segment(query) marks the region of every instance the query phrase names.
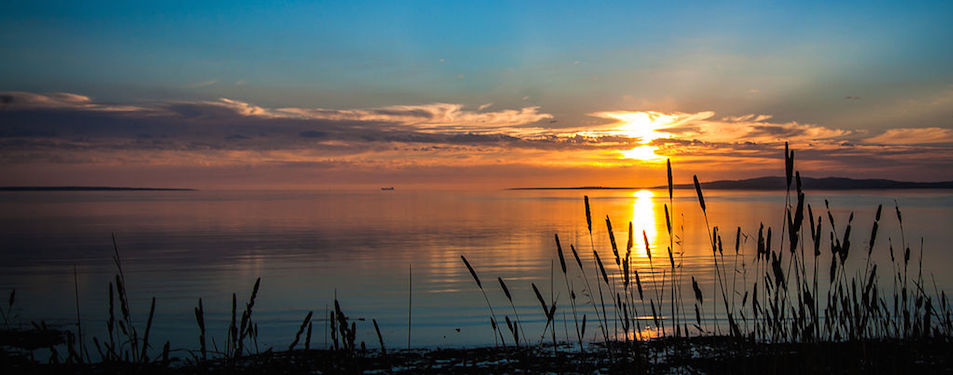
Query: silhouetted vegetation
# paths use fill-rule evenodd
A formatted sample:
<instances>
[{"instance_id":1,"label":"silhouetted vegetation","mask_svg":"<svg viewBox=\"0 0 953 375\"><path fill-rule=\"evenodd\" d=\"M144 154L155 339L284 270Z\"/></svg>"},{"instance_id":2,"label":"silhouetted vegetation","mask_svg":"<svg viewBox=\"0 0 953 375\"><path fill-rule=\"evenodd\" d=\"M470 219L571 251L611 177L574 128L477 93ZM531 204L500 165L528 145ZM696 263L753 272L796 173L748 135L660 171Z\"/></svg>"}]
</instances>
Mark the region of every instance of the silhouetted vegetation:
<instances>
[{"instance_id":1,"label":"silhouetted vegetation","mask_svg":"<svg viewBox=\"0 0 953 375\"><path fill-rule=\"evenodd\" d=\"M4 329L0 334L3 367L28 371L38 368L50 371L103 373L124 372L236 373L285 372L488 373L511 372L765 372L950 371L953 327L947 295L923 274L923 241L918 248L907 241L901 209L878 207L869 226L856 224L853 212L845 219L835 217L826 201L823 211L806 203L801 176L795 167L794 152L785 148L785 202L779 226L761 224L755 236L738 227L727 230L710 222L702 184L693 177L698 207L704 217L712 263L711 290L702 290L701 275L687 272L684 263L685 246L683 229L675 221L672 166L668 162L668 203L664 204L668 244L665 250L653 248L644 230L639 237L630 222L624 248L616 240L610 216L605 218L609 247L595 246L590 199L583 199L592 263L578 255L585 245L569 244L570 261L557 233L554 237L554 263L558 260L559 272L553 271L548 300L535 283L530 283L546 323L540 332L526 332L508 283L498 276L499 290L481 279L478 267L461 254L463 264L486 303L490 328L497 346L476 349L386 350L377 319L371 319L378 343L375 349L355 340L358 328L369 329L368 324L348 316L335 295L333 309L324 317L330 340L327 348L311 349L313 311L307 313L286 350L260 349L258 325L253 314L261 279L256 280L240 314L237 295L232 294L231 319L224 336L206 329L205 308L201 298L194 309L199 349L170 349L169 341L158 347L149 341L155 308L154 298L143 327L134 324L118 245L114 242L116 275L108 287L106 337L85 339L79 318L75 330L53 330L38 322L28 329L18 328L14 314L15 291L11 292L7 306L1 309ZM575 340L558 341L556 323L559 312L571 317ZM880 234L883 215L895 214L900 235L899 243ZM505 307L495 310L487 293L503 293L514 315L509 317ZM887 251L891 262L883 266L874 261L874 251ZM649 267L639 267L634 255L643 249ZM36 358L35 350L47 347L49 359ZM555 294L558 276L566 293ZM870 228L858 242L858 227Z\"/></svg>"}]
</instances>

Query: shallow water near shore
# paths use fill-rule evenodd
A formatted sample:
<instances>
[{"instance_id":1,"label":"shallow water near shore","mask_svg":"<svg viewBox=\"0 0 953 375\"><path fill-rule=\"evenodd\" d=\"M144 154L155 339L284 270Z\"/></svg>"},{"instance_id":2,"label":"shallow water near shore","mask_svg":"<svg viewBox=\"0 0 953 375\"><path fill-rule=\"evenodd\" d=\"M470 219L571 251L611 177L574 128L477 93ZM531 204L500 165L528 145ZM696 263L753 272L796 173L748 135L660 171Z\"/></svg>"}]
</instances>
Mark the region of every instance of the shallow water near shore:
<instances>
[{"instance_id":1,"label":"shallow water near shore","mask_svg":"<svg viewBox=\"0 0 953 375\"><path fill-rule=\"evenodd\" d=\"M202 297L211 336L222 342L230 314L232 292L246 300L257 277L263 278L254 316L260 327L260 347L288 345L306 312L315 311L313 347L325 346L324 310L333 306L334 293L351 318L367 318L358 322L358 341L377 342L370 319L377 319L387 346L407 346L409 271L412 275L412 347L451 347L493 345L494 341L484 300L459 257L465 254L486 284L491 303L504 314L511 311L494 278L503 277L509 285L528 336L537 342L545 320L529 284L536 283L549 301L555 298L563 308L567 293L560 274L553 235L558 233L566 249L574 243L591 277L595 274L582 197L590 194L593 220L593 241L604 262L613 263L604 217L609 215L620 247L625 247L629 220L637 233L633 254L644 282L650 285L667 263L668 236L662 206L668 202L667 191L398 191L235 191L145 192L9 192L0 194L0 291L17 290L15 309L23 322L44 320L65 326L75 321L74 265L85 335L103 337L107 313L108 284L115 272L111 234L116 232L135 320L143 325L151 297L156 297L155 342L171 340L173 347L196 347L198 334L192 309ZM943 272L952 265L953 191L892 191L806 192L815 213L828 225L823 199L828 199L841 233L851 211L855 213L853 241L864 250L878 203L886 206L873 258L889 262L888 241L900 249L901 235L893 208L895 199L902 209L906 241L918 258L921 236L924 244L924 275L934 274L938 289L952 289L953 275ZM752 263L756 235L760 223L779 229L785 200L783 192L712 191L706 191L710 223L726 236L725 260ZM693 274L704 291L712 291L712 258L704 220L693 191L679 190L673 202L685 277ZM560 309L557 330L560 339L570 335L572 318L567 309ZM741 254L734 258L734 232L742 226ZM641 236L644 229L653 257L650 264ZM821 264L829 264L829 247L822 246ZM853 264L863 266L863 250L857 250ZM595 341L598 330L593 325L587 332ZM739 273L736 283L752 283ZM551 273L555 273L555 287L550 289Z\"/></svg>"}]
</instances>

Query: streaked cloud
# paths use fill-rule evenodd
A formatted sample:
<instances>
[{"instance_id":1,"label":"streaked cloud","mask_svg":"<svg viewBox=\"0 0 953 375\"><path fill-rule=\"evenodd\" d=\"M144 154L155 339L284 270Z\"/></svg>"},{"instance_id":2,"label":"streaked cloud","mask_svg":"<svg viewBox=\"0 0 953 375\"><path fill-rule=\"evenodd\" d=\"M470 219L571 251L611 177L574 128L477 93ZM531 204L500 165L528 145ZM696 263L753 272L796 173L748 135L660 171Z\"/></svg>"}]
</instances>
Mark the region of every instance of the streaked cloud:
<instances>
[{"instance_id":1,"label":"streaked cloud","mask_svg":"<svg viewBox=\"0 0 953 375\"><path fill-rule=\"evenodd\" d=\"M848 138L854 133L848 130L833 129L817 125L794 122L771 122L772 116L760 114L750 114L715 118L715 113L711 111L692 113L664 113L652 111L616 111L592 113L591 116L613 119L611 123L589 128L593 130L573 129L579 133L594 136L605 134L631 136L647 142L663 139L692 140L706 142L731 143L764 143L836 140Z\"/></svg>"},{"instance_id":2,"label":"streaked cloud","mask_svg":"<svg viewBox=\"0 0 953 375\"><path fill-rule=\"evenodd\" d=\"M906 128L890 129L879 135L864 139L864 143L890 145L907 145L930 144L953 144L953 129L932 127L930 128Z\"/></svg>"},{"instance_id":3,"label":"streaked cloud","mask_svg":"<svg viewBox=\"0 0 953 375\"><path fill-rule=\"evenodd\" d=\"M424 105L391 106L362 110L334 110L315 108L277 108L276 113L298 118L340 121L379 122L395 123L413 126L425 130L455 130L471 132L481 132L518 126L529 124L553 118L550 114L539 112L539 107L535 106L512 110L485 111L490 105L482 105L475 111L465 109L463 104L435 103Z\"/></svg>"},{"instance_id":4,"label":"streaked cloud","mask_svg":"<svg viewBox=\"0 0 953 375\"><path fill-rule=\"evenodd\" d=\"M187 84L182 87L193 89L203 88L212 86L217 84L219 82L216 80L205 80L207 81L196 82Z\"/></svg>"},{"instance_id":5,"label":"streaked cloud","mask_svg":"<svg viewBox=\"0 0 953 375\"><path fill-rule=\"evenodd\" d=\"M144 108L129 105L117 105L102 103L94 103L90 97L83 95L62 92L43 94L39 94L27 92L0 92L0 109L15 109L19 110L48 109L78 109L96 111L142 111Z\"/></svg>"},{"instance_id":6,"label":"streaked cloud","mask_svg":"<svg viewBox=\"0 0 953 375\"><path fill-rule=\"evenodd\" d=\"M897 170L914 177L918 168L953 172L953 130L938 127L890 129L872 138L868 133L794 121L777 121L769 114L718 115L714 112L604 111L589 114L598 122L584 126L558 123L538 106L490 110L491 106L439 103L354 109L334 109L315 107L269 107L227 98L205 101L162 101L132 105L98 102L86 96L66 93L47 94L0 92L0 160L7 170L22 165L67 165L108 168L139 166L143 168L246 168L319 166L321 171L340 169L341 175L396 170L457 168L500 171L500 183L517 178L505 171L520 170L523 176L570 171L582 176L584 169L653 171L665 157L724 179L776 173L777 160L785 141L797 150L800 166L809 172L848 171L870 177ZM615 180L606 171L591 174L605 179L602 184Z\"/></svg>"}]
</instances>

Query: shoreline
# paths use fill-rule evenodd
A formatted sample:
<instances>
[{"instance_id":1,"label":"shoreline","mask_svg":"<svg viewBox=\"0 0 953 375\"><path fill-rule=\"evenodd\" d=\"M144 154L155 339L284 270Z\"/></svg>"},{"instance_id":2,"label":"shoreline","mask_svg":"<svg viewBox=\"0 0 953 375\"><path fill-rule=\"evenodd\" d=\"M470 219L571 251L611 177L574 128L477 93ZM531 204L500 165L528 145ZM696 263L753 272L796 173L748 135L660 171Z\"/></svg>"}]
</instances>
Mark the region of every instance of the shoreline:
<instances>
[{"instance_id":1,"label":"shoreline","mask_svg":"<svg viewBox=\"0 0 953 375\"><path fill-rule=\"evenodd\" d=\"M162 374L259 373L467 374L480 373L565 373L572 374L595 373L848 373L867 372L892 373L941 372L953 370L953 343L946 337L803 343L768 343L725 336L695 336L684 338L668 338L629 342L610 342L610 351L601 343L586 344L583 351L574 343L546 344L520 347L428 348L401 349L392 351L363 346L353 350L337 349L300 349L276 351L271 349L234 358L214 358L202 360L197 350L178 349L174 351L187 354L182 358L170 357L167 351L149 363L135 363L127 361L104 361L89 363L70 361L45 363L13 352L0 351L0 365L13 373L89 373L104 374L137 372Z\"/></svg>"}]
</instances>

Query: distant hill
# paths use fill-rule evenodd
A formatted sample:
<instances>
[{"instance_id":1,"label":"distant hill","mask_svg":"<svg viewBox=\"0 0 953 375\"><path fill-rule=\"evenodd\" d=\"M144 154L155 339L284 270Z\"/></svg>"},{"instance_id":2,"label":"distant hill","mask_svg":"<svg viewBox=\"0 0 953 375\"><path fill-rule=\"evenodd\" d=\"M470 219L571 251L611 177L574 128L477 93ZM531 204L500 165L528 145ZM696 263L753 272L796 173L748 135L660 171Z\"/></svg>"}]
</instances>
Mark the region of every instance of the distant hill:
<instances>
[{"instance_id":1,"label":"distant hill","mask_svg":"<svg viewBox=\"0 0 953 375\"><path fill-rule=\"evenodd\" d=\"M120 187L98 186L0 186L0 191L193 191L196 189L180 188L162 188L140 187Z\"/></svg>"},{"instance_id":2,"label":"distant hill","mask_svg":"<svg viewBox=\"0 0 953 375\"><path fill-rule=\"evenodd\" d=\"M935 182L911 182L882 179L855 179L839 177L815 178L801 177L803 189L820 190L852 190L907 189L953 189L953 181ZM723 180L701 183L703 188L729 190L784 190L786 186L786 177L760 177L751 179L737 180ZM675 188L684 189L694 188L693 184L678 184ZM666 186L661 186L657 188L666 188Z\"/></svg>"},{"instance_id":3,"label":"distant hill","mask_svg":"<svg viewBox=\"0 0 953 375\"><path fill-rule=\"evenodd\" d=\"M855 179L839 177L815 178L802 177L802 184L804 189L819 190L873 190L896 189L953 189L953 181L933 182L912 182L883 179ZM785 177L770 176L740 180L722 180L700 183L704 189L730 190L783 190L787 187ZM650 188L655 189L666 189L667 185L648 187L610 187L594 186L572 187L546 187L512 188L507 190L626 190ZM675 184L675 189L694 189L694 184Z\"/></svg>"}]
</instances>

